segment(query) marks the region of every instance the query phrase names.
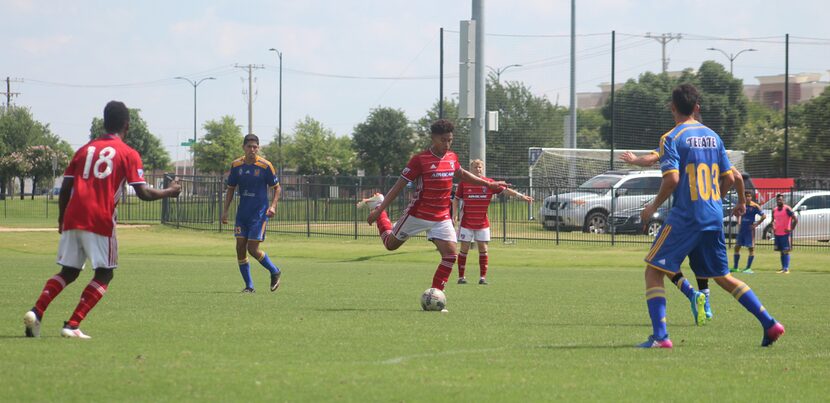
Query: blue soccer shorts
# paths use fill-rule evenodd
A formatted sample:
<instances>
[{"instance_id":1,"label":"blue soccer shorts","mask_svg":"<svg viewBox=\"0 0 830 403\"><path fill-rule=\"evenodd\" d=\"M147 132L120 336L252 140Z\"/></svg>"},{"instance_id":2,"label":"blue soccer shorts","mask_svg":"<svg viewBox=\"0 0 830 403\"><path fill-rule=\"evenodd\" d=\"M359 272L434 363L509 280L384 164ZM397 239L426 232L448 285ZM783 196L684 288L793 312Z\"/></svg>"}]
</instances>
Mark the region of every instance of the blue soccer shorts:
<instances>
[{"instance_id":1,"label":"blue soccer shorts","mask_svg":"<svg viewBox=\"0 0 830 403\"><path fill-rule=\"evenodd\" d=\"M751 226L746 229L741 228L738 233L736 237L736 246L747 247L754 247L754 231Z\"/></svg>"},{"instance_id":2,"label":"blue soccer shorts","mask_svg":"<svg viewBox=\"0 0 830 403\"><path fill-rule=\"evenodd\" d=\"M650 268L656 269L671 274L678 273L684 260L689 257L693 272L697 278L707 278L722 277L728 275L729 271L726 247L722 230L701 231L697 230L683 230L668 224L662 226L649 252L644 260Z\"/></svg>"},{"instance_id":3,"label":"blue soccer shorts","mask_svg":"<svg viewBox=\"0 0 830 403\"><path fill-rule=\"evenodd\" d=\"M791 242L791 234L787 234L783 235L774 235L774 250L779 251L789 251L792 249Z\"/></svg>"},{"instance_id":4,"label":"blue soccer shorts","mask_svg":"<svg viewBox=\"0 0 830 403\"><path fill-rule=\"evenodd\" d=\"M244 238L255 241L265 241L265 235L266 225L268 221L268 217L264 217L259 219L244 221L237 220L234 229L234 234L236 238Z\"/></svg>"}]
</instances>

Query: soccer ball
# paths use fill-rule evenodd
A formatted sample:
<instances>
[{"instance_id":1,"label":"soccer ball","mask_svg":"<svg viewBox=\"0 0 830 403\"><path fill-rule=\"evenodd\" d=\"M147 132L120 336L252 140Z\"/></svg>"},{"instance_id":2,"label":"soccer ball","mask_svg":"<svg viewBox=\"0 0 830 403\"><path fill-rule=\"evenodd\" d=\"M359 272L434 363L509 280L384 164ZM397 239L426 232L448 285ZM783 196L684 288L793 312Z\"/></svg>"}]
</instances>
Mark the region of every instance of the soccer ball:
<instances>
[{"instance_id":1,"label":"soccer ball","mask_svg":"<svg viewBox=\"0 0 830 403\"><path fill-rule=\"evenodd\" d=\"M422 294L421 299L421 306L423 310L428 311L440 311L446 308L446 297L443 291L436 288L429 288Z\"/></svg>"}]
</instances>

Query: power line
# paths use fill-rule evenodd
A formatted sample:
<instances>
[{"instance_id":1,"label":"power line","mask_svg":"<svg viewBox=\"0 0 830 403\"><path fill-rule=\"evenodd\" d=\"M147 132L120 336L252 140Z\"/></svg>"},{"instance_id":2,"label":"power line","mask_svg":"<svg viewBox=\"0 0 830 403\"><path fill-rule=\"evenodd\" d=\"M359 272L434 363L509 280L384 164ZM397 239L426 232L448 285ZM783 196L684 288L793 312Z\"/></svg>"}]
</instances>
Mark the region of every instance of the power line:
<instances>
[{"instance_id":1,"label":"power line","mask_svg":"<svg viewBox=\"0 0 830 403\"><path fill-rule=\"evenodd\" d=\"M20 92L11 92L11 82L18 83L23 82L23 79L15 78L13 79L7 76L6 81L6 92L0 92L0 94L5 95L6 99L6 108L11 107L11 98L20 95Z\"/></svg>"}]
</instances>

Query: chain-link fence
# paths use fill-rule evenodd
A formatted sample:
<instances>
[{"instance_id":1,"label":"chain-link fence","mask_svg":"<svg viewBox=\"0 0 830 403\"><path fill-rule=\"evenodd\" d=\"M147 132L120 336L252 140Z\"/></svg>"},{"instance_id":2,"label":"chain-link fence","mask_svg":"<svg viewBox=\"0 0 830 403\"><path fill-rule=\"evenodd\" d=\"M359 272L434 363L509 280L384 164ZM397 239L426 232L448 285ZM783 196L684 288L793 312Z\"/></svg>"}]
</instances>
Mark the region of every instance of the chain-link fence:
<instances>
[{"instance_id":1,"label":"chain-link fence","mask_svg":"<svg viewBox=\"0 0 830 403\"><path fill-rule=\"evenodd\" d=\"M643 206L657 194L661 179L659 171L612 171L587 180L578 187L551 185L565 182L564 178L538 178L536 185L530 186L528 177L503 178L521 192L533 196L536 201L529 203L499 195L494 197L489 209L492 239L497 243L531 242L541 244L650 244L672 208L668 200L654 215L643 221L640 216ZM309 237L326 236L357 238L377 237L377 229L365 222L369 210L355 207L358 201L376 192L385 193L398 178L392 177L334 177L286 176L282 181L282 196L279 202L276 216L266 226L267 233L296 234ZM145 202L127 192L118 205L118 223L162 223L173 227L232 233L238 196L231 205L228 224L222 224L221 217L226 190L222 177L203 176L179 178L183 188L179 198ZM757 202L762 205L767 216L754 231L757 247L772 248L770 218L775 194L783 194L786 202L796 213L799 222L792 235L795 246L830 250L830 186L817 187L805 182L802 186L782 188L754 188ZM6 199L2 201L3 221L17 219L53 221L57 219L57 196L51 199L39 196L34 199ZM730 213L736 201L734 192L723 196L724 232L731 246L738 228L738 221ZM415 190L408 186L388 210L391 219L395 221L406 209Z\"/></svg>"}]
</instances>

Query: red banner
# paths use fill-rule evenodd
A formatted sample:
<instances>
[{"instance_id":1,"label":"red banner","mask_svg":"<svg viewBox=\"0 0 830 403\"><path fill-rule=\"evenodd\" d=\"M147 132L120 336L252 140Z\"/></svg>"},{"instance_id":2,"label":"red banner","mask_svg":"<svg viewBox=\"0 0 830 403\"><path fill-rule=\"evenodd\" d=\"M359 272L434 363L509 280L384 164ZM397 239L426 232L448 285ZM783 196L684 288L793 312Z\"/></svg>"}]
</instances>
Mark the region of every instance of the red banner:
<instances>
[{"instance_id":1,"label":"red banner","mask_svg":"<svg viewBox=\"0 0 830 403\"><path fill-rule=\"evenodd\" d=\"M760 205L772 198L774 198L777 193L787 193L791 191L794 186L794 179L790 178L753 178L752 180L757 190L759 200L757 201Z\"/></svg>"}]
</instances>

